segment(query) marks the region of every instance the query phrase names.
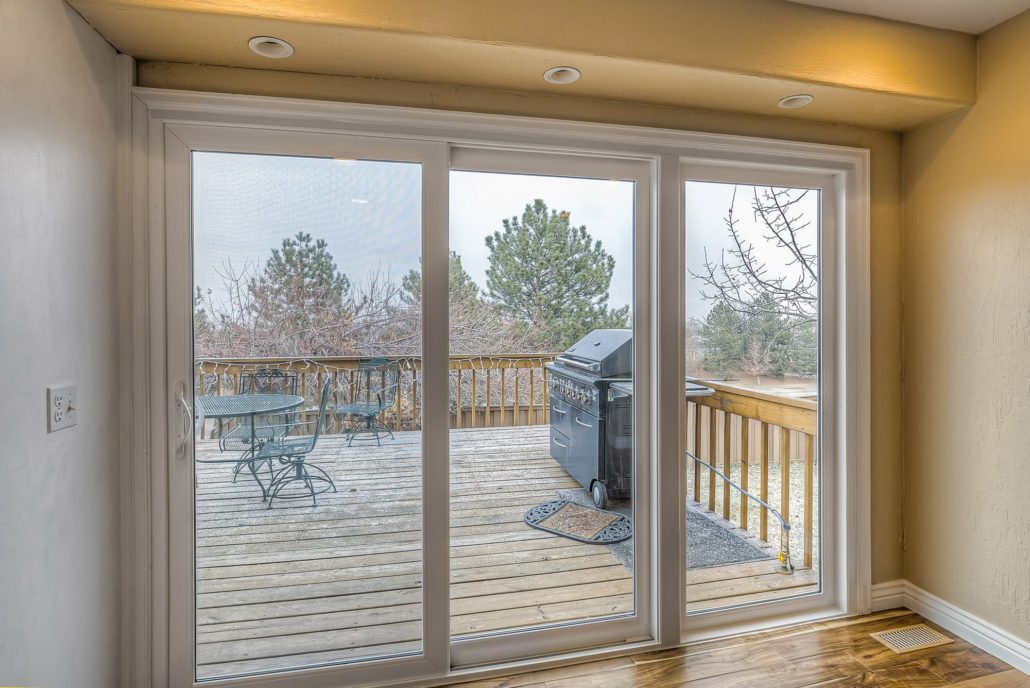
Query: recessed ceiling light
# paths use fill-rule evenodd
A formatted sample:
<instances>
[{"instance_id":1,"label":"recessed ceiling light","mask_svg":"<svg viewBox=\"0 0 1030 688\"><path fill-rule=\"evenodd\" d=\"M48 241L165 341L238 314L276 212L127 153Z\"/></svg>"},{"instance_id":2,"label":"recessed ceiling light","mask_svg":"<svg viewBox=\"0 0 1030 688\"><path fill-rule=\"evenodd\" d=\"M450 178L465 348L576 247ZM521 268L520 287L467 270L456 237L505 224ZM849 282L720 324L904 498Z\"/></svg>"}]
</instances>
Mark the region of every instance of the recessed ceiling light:
<instances>
[{"instance_id":1,"label":"recessed ceiling light","mask_svg":"<svg viewBox=\"0 0 1030 688\"><path fill-rule=\"evenodd\" d=\"M576 68L568 66L558 66L549 69L543 74L545 80L551 83L562 85L572 83L578 80L582 73Z\"/></svg>"},{"instance_id":2,"label":"recessed ceiling light","mask_svg":"<svg viewBox=\"0 0 1030 688\"><path fill-rule=\"evenodd\" d=\"M814 99L813 95L805 94L797 94L781 98L777 104L780 109L794 109L803 107L811 103Z\"/></svg>"},{"instance_id":3,"label":"recessed ceiling light","mask_svg":"<svg viewBox=\"0 0 1030 688\"><path fill-rule=\"evenodd\" d=\"M294 52L293 46L281 39L268 36L257 36L250 39L248 45L253 52L263 57L278 59L290 57Z\"/></svg>"}]
</instances>

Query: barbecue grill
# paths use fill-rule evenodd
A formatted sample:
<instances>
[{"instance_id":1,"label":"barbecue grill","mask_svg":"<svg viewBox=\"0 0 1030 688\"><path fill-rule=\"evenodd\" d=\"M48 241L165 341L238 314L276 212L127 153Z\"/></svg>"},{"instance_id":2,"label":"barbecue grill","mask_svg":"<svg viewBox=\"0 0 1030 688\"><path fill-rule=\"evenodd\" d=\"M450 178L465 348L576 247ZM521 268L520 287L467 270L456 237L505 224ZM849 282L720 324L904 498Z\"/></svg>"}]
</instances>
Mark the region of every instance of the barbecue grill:
<instances>
[{"instance_id":1,"label":"barbecue grill","mask_svg":"<svg viewBox=\"0 0 1030 688\"><path fill-rule=\"evenodd\" d=\"M632 331L628 329L599 329L591 332L545 366L549 372L550 424L550 454L570 475L591 492L592 499L599 508L605 508L609 499L625 499L630 497L632 473Z\"/></svg>"},{"instance_id":2,"label":"barbecue grill","mask_svg":"<svg viewBox=\"0 0 1030 688\"><path fill-rule=\"evenodd\" d=\"M599 329L591 332L545 366L549 372L550 420L550 455L589 491L597 508L605 508L609 499L628 499L632 494L632 430L633 426L632 331L628 329ZM687 381L684 390L687 397L711 396L713 389Z\"/></svg>"}]
</instances>

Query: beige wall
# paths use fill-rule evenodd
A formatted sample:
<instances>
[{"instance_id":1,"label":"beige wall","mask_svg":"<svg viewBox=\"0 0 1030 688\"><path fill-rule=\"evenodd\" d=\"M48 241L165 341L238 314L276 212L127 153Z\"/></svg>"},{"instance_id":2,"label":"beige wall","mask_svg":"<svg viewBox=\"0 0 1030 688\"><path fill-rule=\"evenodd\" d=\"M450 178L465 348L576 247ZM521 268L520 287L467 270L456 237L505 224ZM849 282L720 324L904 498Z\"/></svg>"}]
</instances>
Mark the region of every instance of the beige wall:
<instances>
[{"instance_id":1,"label":"beige wall","mask_svg":"<svg viewBox=\"0 0 1030 688\"><path fill-rule=\"evenodd\" d=\"M0 321L0 473L0 685L30 685L51 688L108 688L117 685L119 600L117 593L119 564L117 442L113 432L116 407L115 180L115 51L60 0L0 0L0 26L8 28L0 77ZM47 434L45 387L60 382L79 384L79 426Z\"/></svg>"},{"instance_id":2,"label":"beige wall","mask_svg":"<svg viewBox=\"0 0 1030 688\"><path fill-rule=\"evenodd\" d=\"M901 575L901 272L900 136L852 127L800 122L787 119L559 96L534 95L516 92L357 78L161 63L144 63L139 70L140 86L323 99L631 124L824 143L871 149L872 222L871 257L872 282L873 468L873 582L892 580Z\"/></svg>"},{"instance_id":3,"label":"beige wall","mask_svg":"<svg viewBox=\"0 0 1030 688\"><path fill-rule=\"evenodd\" d=\"M904 384L906 484L904 573L913 583L1030 641L1030 85L1030 13L1026 13L980 36L979 99L971 111L903 136L905 209Z\"/></svg>"}]
</instances>

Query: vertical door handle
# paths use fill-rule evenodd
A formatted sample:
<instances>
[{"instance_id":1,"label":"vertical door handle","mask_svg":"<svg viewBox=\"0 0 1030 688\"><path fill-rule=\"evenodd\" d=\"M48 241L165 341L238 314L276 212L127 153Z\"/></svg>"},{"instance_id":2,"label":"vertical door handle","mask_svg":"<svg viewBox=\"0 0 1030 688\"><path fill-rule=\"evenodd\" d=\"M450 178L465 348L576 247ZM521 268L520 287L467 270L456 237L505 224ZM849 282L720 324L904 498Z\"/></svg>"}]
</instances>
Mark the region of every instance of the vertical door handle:
<instances>
[{"instance_id":1,"label":"vertical door handle","mask_svg":"<svg viewBox=\"0 0 1030 688\"><path fill-rule=\"evenodd\" d=\"M175 387L175 402L181 414L181 423L175 439L175 453L177 459L184 459L186 455L186 449L191 437L193 428L193 412L191 407L186 398L186 385L182 382L178 382Z\"/></svg>"}]
</instances>

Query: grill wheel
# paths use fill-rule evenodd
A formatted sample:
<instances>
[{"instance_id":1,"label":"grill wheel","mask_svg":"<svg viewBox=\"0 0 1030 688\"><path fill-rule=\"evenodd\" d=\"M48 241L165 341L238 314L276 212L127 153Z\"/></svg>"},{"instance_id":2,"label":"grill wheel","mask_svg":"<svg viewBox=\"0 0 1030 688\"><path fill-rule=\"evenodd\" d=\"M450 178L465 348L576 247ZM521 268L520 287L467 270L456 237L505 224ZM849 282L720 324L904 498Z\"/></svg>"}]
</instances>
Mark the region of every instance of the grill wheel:
<instances>
[{"instance_id":1,"label":"grill wheel","mask_svg":"<svg viewBox=\"0 0 1030 688\"><path fill-rule=\"evenodd\" d=\"M607 509L608 498L607 489L604 483L599 480L595 480L591 486L591 494L593 502L598 509Z\"/></svg>"}]
</instances>

